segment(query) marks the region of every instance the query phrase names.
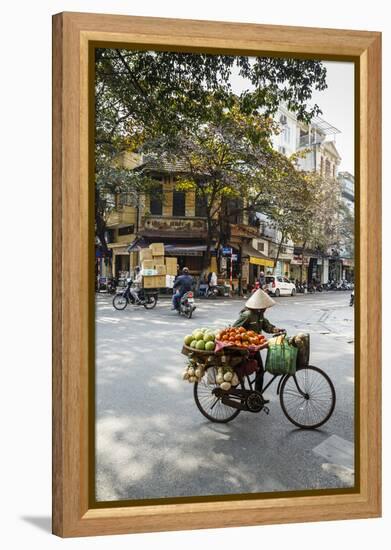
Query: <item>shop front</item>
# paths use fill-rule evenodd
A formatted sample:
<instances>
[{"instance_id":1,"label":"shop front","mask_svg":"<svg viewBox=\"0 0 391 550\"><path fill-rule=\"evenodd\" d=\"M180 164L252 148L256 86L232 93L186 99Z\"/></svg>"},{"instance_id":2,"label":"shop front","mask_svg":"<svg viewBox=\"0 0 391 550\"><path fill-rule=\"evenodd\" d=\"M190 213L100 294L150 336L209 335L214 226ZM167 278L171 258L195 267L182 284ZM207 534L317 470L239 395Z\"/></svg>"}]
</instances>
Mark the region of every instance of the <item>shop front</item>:
<instances>
[{"instance_id":1,"label":"shop front","mask_svg":"<svg viewBox=\"0 0 391 550\"><path fill-rule=\"evenodd\" d=\"M352 258L342 258L342 279L346 280L349 282L354 282L354 259Z\"/></svg>"},{"instance_id":2,"label":"shop front","mask_svg":"<svg viewBox=\"0 0 391 550\"><path fill-rule=\"evenodd\" d=\"M259 279L260 274L262 271L265 275L271 270L273 270L274 264L274 260L268 257L260 252L249 244L244 244L242 247L242 265L247 264L246 273L248 270L247 284L251 287L254 285L255 281ZM244 276L243 281L244 283Z\"/></svg>"},{"instance_id":3,"label":"shop front","mask_svg":"<svg viewBox=\"0 0 391 550\"><path fill-rule=\"evenodd\" d=\"M124 245L123 243L111 243L108 245L111 250L112 254L111 269L110 275L116 278L124 278L128 276L133 270L136 264L136 259L133 254L128 252L128 245Z\"/></svg>"},{"instance_id":4,"label":"shop front","mask_svg":"<svg viewBox=\"0 0 391 550\"><path fill-rule=\"evenodd\" d=\"M141 265L139 254L141 249L148 248L151 243L156 242L161 242L164 244L165 256L177 258L178 273L186 266L189 270L191 275L198 277L201 273L207 246L201 241L197 240L182 240L179 238L176 240L165 237L163 238L156 237L151 238L141 237L132 243L127 249L128 253L134 254L135 260L135 265ZM208 271L213 271L217 272L216 255L214 248L211 251L211 259L208 267Z\"/></svg>"}]
</instances>

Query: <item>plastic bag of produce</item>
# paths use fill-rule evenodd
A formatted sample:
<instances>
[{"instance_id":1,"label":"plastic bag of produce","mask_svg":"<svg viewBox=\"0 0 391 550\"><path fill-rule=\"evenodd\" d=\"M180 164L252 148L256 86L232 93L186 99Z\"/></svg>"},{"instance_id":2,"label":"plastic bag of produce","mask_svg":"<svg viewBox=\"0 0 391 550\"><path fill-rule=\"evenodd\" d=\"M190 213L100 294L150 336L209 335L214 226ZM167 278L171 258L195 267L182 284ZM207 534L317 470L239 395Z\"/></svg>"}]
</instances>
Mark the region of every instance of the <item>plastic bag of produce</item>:
<instances>
[{"instance_id":1,"label":"plastic bag of produce","mask_svg":"<svg viewBox=\"0 0 391 550\"><path fill-rule=\"evenodd\" d=\"M266 361L265 370L274 375L281 374L294 374L296 371L298 348L288 342L288 339L283 335L269 340L268 351Z\"/></svg>"}]
</instances>

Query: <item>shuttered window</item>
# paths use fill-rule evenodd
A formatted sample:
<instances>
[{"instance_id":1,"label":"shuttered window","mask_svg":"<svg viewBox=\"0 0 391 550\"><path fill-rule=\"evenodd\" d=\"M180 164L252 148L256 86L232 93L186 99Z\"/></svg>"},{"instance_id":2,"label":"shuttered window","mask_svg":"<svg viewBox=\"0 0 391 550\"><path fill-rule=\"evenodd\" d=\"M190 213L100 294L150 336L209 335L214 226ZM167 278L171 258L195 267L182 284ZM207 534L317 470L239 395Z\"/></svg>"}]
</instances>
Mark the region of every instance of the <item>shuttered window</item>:
<instances>
[{"instance_id":1,"label":"shuttered window","mask_svg":"<svg viewBox=\"0 0 391 550\"><path fill-rule=\"evenodd\" d=\"M173 216L185 216L186 210L186 196L185 192L181 191L173 191Z\"/></svg>"},{"instance_id":2,"label":"shuttered window","mask_svg":"<svg viewBox=\"0 0 391 550\"><path fill-rule=\"evenodd\" d=\"M150 198L150 213L153 215L162 215L163 204L162 200L163 186L161 183L161 185L157 187L151 195Z\"/></svg>"}]
</instances>

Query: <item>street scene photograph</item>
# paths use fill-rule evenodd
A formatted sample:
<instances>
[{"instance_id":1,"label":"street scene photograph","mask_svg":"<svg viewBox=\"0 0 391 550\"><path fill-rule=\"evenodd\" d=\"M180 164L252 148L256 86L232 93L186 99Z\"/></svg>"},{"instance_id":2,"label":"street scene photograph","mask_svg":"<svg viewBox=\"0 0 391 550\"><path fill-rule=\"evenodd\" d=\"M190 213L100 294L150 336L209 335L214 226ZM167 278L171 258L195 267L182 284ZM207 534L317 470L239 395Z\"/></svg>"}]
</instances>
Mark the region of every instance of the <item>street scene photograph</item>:
<instances>
[{"instance_id":1,"label":"street scene photograph","mask_svg":"<svg viewBox=\"0 0 391 550\"><path fill-rule=\"evenodd\" d=\"M261 495L300 491L345 490L355 487L355 206L354 63L277 57L256 57L179 52L99 48L95 49L95 244L95 397L95 500L104 502Z\"/></svg>"}]
</instances>

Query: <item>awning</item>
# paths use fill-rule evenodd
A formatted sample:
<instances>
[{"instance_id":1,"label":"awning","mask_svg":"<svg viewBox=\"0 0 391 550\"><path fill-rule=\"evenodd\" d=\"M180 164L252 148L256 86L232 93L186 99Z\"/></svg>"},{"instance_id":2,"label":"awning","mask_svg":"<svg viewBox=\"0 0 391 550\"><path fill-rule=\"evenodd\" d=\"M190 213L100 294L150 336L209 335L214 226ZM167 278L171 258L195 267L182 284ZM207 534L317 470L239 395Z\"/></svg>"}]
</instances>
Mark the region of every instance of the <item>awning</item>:
<instances>
[{"instance_id":1,"label":"awning","mask_svg":"<svg viewBox=\"0 0 391 550\"><path fill-rule=\"evenodd\" d=\"M206 245L194 245L174 244L165 245L165 254L169 256L202 256L207 249ZM212 255L216 252L213 250L210 251Z\"/></svg>"},{"instance_id":2,"label":"awning","mask_svg":"<svg viewBox=\"0 0 391 550\"><path fill-rule=\"evenodd\" d=\"M198 242L170 242L169 244L164 242L164 239L160 239L160 241L154 240L145 239L142 237L136 240L127 248L128 252L134 252L139 251L142 249L148 248L151 242L163 242L165 250L165 255L170 256L202 256L206 251L206 245ZM211 255L215 255L215 251L213 248L211 251Z\"/></svg>"},{"instance_id":3,"label":"awning","mask_svg":"<svg viewBox=\"0 0 391 550\"><path fill-rule=\"evenodd\" d=\"M269 258L257 250L251 245L245 243L242 247L242 258L249 258L249 263L256 265L260 265L266 267L274 267L274 260Z\"/></svg>"},{"instance_id":4,"label":"awning","mask_svg":"<svg viewBox=\"0 0 391 550\"><path fill-rule=\"evenodd\" d=\"M133 241L129 246L127 250L129 253L132 252L136 252L142 250L140 249L148 248L150 243L146 241L146 240L142 238L138 238Z\"/></svg>"}]
</instances>

